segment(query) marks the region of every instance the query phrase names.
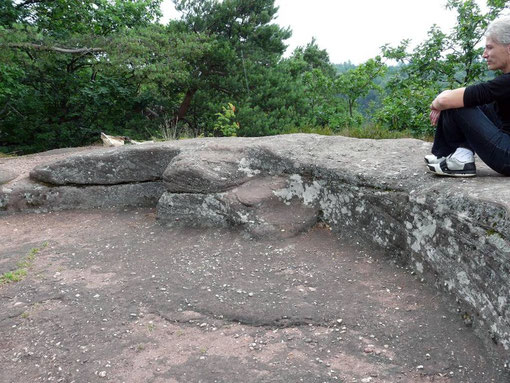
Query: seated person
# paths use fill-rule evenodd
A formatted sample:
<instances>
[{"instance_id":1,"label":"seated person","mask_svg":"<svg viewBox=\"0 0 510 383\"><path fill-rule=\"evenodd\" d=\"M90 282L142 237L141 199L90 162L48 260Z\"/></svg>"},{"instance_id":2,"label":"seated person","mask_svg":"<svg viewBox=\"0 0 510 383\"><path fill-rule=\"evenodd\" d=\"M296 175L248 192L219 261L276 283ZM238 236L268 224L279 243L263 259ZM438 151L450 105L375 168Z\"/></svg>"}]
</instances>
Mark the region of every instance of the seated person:
<instances>
[{"instance_id":1,"label":"seated person","mask_svg":"<svg viewBox=\"0 0 510 383\"><path fill-rule=\"evenodd\" d=\"M476 168L474 158L475 153L491 168L502 175L510 175L510 15L494 20L489 26L486 33L486 43L483 55L490 70L501 70L503 73L492 80L482 83L452 90L447 90L439 94L433 101L431 105L430 120L433 125L437 125L432 150L432 154L425 156L428 169L438 175L464 177L476 176Z\"/></svg>"}]
</instances>

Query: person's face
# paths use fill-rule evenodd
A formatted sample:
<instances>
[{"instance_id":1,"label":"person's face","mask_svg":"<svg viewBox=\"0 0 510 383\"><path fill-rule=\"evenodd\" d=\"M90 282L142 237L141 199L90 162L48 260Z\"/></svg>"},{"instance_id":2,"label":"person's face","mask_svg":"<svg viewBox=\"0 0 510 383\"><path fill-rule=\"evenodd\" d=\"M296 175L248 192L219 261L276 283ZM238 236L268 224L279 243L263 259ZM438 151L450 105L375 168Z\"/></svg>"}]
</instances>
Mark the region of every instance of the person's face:
<instances>
[{"instance_id":1,"label":"person's face","mask_svg":"<svg viewBox=\"0 0 510 383\"><path fill-rule=\"evenodd\" d=\"M486 59L489 70L497 70L499 69L506 73L510 72L510 44L501 44L497 42L493 39L487 36L486 41L486 45L483 54L483 58Z\"/></svg>"}]
</instances>

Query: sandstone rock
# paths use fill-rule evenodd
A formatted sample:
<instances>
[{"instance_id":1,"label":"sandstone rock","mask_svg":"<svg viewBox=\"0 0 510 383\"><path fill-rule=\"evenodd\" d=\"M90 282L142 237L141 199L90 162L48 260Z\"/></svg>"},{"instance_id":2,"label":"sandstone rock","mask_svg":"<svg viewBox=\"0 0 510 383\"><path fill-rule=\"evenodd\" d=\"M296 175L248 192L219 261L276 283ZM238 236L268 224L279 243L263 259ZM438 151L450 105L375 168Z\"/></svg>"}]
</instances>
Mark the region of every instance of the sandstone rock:
<instances>
[{"instance_id":1,"label":"sandstone rock","mask_svg":"<svg viewBox=\"0 0 510 383\"><path fill-rule=\"evenodd\" d=\"M174 145L167 143L163 144L151 144L122 147L104 150L97 150L92 153L73 155L61 161L36 167L30 173L30 177L34 180L56 185L110 185L134 182L143 182L160 180L165 169L170 161L179 153L179 149Z\"/></svg>"},{"instance_id":2,"label":"sandstone rock","mask_svg":"<svg viewBox=\"0 0 510 383\"><path fill-rule=\"evenodd\" d=\"M13 171L12 171L5 169L0 169L0 185L10 182L18 176L18 174Z\"/></svg>"},{"instance_id":3,"label":"sandstone rock","mask_svg":"<svg viewBox=\"0 0 510 383\"><path fill-rule=\"evenodd\" d=\"M308 229L316 223L318 211L316 207L303 205L297 198L291 201L282 201L277 195L277 191L286 186L286 179L282 177L265 177L251 180L242 185L227 192L206 194L196 193L165 193L161 198L157 206L158 218L162 221L174 224L197 226L222 227L240 227L255 236L267 236L288 237Z\"/></svg>"},{"instance_id":4,"label":"sandstone rock","mask_svg":"<svg viewBox=\"0 0 510 383\"><path fill-rule=\"evenodd\" d=\"M213 226L224 227L229 226L229 220L234 221L230 224L235 224L234 217L231 205L235 201L229 201L228 196L221 194L208 195L199 193L173 193L165 192L158 201L157 209L159 218L164 221L173 222L190 226L215 227Z\"/></svg>"},{"instance_id":5,"label":"sandstone rock","mask_svg":"<svg viewBox=\"0 0 510 383\"><path fill-rule=\"evenodd\" d=\"M249 158L242 147L238 148L227 145L216 145L193 151L189 150L183 151L173 159L163 174L163 179L167 189L171 192L204 193L216 193L226 191L247 181L251 178L259 174L260 170L250 168L250 162Z\"/></svg>"},{"instance_id":6,"label":"sandstone rock","mask_svg":"<svg viewBox=\"0 0 510 383\"><path fill-rule=\"evenodd\" d=\"M86 187L68 186L50 186L40 185L28 180L24 180L13 187L0 189L0 211L15 212L23 211L42 212L75 209L109 208L118 207L148 207L155 206L159 198L164 192L164 185L160 182L153 182L113 185L94 185Z\"/></svg>"},{"instance_id":7,"label":"sandstone rock","mask_svg":"<svg viewBox=\"0 0 510 383\"><path fill-rule=\"evenodd\" d=\"M239 227L255 236L272 235L292 235L311 226L318 218L335 230L351 233L359 239L386 249L389 255L412 267L421 278L423 274L456 295L477 322L472 324L485 338L487 333L510 353L510 233L508 179L497 174L478 161L478 178L462 180L443 178L426 173L422 155L429 153L431 144L417 140L368 140L300 134L277 137L206 139L104 150L75 156L32 171L32 179L59 186L17 180L5 183L0 190L0 210L9 211L112 206L158 202L158 216L162 222L197 225L221 225Z\"/></svg>"}]
</instances>

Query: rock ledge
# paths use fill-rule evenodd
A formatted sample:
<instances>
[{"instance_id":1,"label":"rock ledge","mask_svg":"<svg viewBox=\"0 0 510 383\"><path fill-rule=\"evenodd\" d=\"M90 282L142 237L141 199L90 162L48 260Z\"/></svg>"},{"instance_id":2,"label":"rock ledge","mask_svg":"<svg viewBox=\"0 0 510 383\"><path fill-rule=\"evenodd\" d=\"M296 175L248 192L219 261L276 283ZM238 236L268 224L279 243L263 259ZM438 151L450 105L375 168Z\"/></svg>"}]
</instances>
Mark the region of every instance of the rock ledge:
<instances>
[{"instance_id":1,"label":"rock ledge","mask_svg":"<svg viewBox=\"0 0 510 383\"><path fill-rule=\"evenodd\" d=\"M422 156L430 151L430 144L417 140L370 140L298 134L285 136L254 138L201 139L83 152L32 169L29 176L12 178L17 159L3 159L0 163L0 211L6 214L22 211L43 211L76 208L92 208L118 206L157 206L158 218L165 224L221 226L236 226L254 236L291 236L322 221L334 230L349 232L386 249L389 255L410 266L419 274L435 275L437 282L462 300L476 327L505 350L510 357L510 251L508 215L510 196L507 178L501 177L479 162L478 178L464 180L440 178L425 172Z\"/></svg>"}]
</instances>

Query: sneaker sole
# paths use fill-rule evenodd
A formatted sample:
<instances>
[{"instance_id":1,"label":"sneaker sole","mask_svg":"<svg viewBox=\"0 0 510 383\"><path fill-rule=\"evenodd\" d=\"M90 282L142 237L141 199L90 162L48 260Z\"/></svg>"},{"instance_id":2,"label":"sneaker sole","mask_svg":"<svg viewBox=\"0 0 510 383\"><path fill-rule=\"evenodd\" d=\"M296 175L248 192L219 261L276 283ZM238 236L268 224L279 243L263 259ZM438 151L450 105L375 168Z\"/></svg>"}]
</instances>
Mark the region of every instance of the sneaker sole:
<instances>
[{"instance_id":1,"label":"sneaker sole","mask_svg":"<svg viewBox=\"0 0 510 383\"><path fill-rule=\"evenodd\" d=\"M476 175L476 170L462 170L448 171L450 170L443 171L439 165L441 164L428 164L427 167L429 171L429 172L433 173L437 175L455 177L475 177Z\"/></svg>"}]
</instances>

